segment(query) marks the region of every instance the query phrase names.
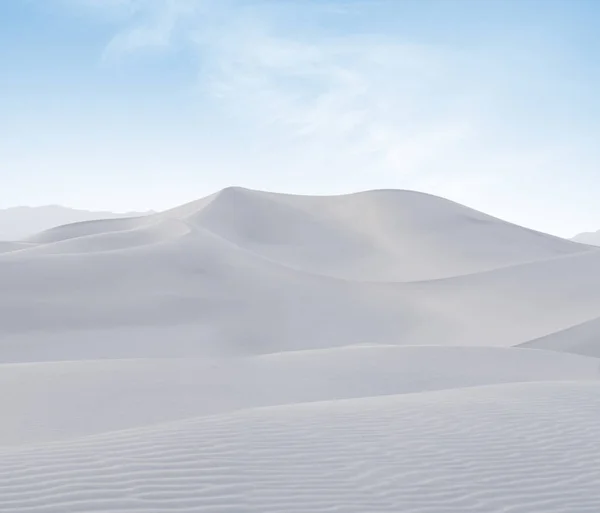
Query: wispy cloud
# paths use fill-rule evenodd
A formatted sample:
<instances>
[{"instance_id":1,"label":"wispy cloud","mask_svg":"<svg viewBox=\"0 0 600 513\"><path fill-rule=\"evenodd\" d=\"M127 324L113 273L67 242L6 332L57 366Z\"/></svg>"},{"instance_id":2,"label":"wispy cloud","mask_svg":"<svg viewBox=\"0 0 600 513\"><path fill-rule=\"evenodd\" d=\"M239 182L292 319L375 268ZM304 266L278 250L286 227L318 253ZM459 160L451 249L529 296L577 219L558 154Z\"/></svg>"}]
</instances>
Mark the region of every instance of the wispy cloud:
<instances>
[{"instance_id":1,"label":"wispy cloud","mask_svg":"<svg viewBox=\"0 0 600 513\"><path fill-rule=\"evenodd\" d=\"M113 6L128 12L129 18L107 45L104 58L111 59L132 56L134 52L168 48L174 44L184 44L198 53L202 68L199 72L199 92L210 95L230 115L270 136L280 144L308 144L312 151L331 151L352 158L360 156L376 159L371 172L379 168L406 173L424 171L425 164L438 152L463 140L473 128L467 112L444 105L439 111L440 102L430 98L456 96L456 91L448 91L451 68L448 54L440 49L399 42L386 36L350 35L334 37L296 34L290 37L270 16L266 3L198 0L123 0L113 2ZM327 6L308 1L301 9L314 9L316 16L326 8L351 9L354 2ZM100 2L84 0L91 7L101 8ZM299 9L299 4L290 2L288 9Z\"/></svg>"},{"instance_id":2,"label":"wispy cloud","mask_svg":"<svg viewBox=\"0 0 600 513\"><path fill-rule=\"evenodd\" d=\"M103 56L104 60L122 57L138 51L166 49L173 43L173 36L177 34L179 23L187 16L195 15L197 7L197 2L185 1L169 1L161 0L157 1L145 0L113 0L117 3L115 7L125 14L125 27L116 34L107 45ZM98 8L99 3L95 0L92 6Z\"/></svg>"},{"instance_id":3,"label":"wispy cloud","mask_svg":"<svg viewBox=\"0 0 600 513\"><path fill-rule=\"evenodd\" d=\"M465 146L477 128L480 119L472 104L464 100L467 94L476 97L475 92L457 84L452 67L453 57L444 50L397 42L392 39L357 36L338 38L323 38L318 41L276 36L250 27L218 48L213 72L207 87L219 100L222 106L281 145L310 152L317 162L328 162L350 174L369 175L376 182L414 185L436 172L436 167L443 163L448 177L448 154Z\"/></svg>"},{"instance_id":4,"label":"wispy cloud","mask_svg":"<svg viewBox=\"0 0 600 513\"><path fill-rule=\"evenodd\" d=\"M493 81L513 65L473 49L421 44L400 37L395 33L319 30L296 26L294 20L301 15L307 25L318 26L322 16L343 16L365 7L365 2L353 1L341 2L241 0L67 0L97 12L111 11L116 20L114 37L108 42L103 57L107 61L135 58L137 53L183 48L196 56L198 102L209 101L249 139L271 152L271 164L286 173L310 175L309 182L321 184L324 190L332 190L327 184L348 184L348 189L371 185L410 187L425 189L482 207L486 201L492 202L502 185L524 174L537 177L555 166L565 148L514 146L511 142L512 135L498 111L503 103L497 101L500 89ZM227 137L227 126L220 126L223 137Z\"/></svg>"}]
</instances>

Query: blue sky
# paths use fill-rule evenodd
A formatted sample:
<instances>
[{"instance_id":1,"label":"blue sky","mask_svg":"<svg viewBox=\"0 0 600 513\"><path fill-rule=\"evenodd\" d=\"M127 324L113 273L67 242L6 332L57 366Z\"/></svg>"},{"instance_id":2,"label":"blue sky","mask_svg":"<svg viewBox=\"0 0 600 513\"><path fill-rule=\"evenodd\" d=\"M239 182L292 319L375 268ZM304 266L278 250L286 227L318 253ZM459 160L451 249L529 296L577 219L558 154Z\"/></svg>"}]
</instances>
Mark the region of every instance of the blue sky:
<instances>
[{"instance_id":1,"label":"blue sky","mask_svg":"<svg viewBox=\"0 0 600 513\"><path fill-rule=\"evenodd\" d=\"M202 196L229 185L298 193L337 193L376 188L408 188L438 194L517 223L564 236L600 227L600 144L600 65L600 2L592 0L17 0L0 2L0 165L2 190L0 206L59 204L75 207L121 211L167 208Z\"/></svg>"}]
</instances>

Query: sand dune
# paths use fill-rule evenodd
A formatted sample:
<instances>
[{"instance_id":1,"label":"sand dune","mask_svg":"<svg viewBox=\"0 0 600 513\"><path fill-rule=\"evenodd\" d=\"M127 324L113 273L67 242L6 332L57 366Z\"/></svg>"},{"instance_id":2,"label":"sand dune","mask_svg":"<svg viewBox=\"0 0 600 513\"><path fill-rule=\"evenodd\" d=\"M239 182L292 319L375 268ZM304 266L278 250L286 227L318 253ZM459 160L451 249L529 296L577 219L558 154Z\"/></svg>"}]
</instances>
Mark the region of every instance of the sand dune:
<instances>
[{"instance_id":1,"label":"sand dune","mask_svg":"<svg viewBox=\"0 0 600 513\"><path fill-rule=\"evenodd\" d=\"M258 409L121 432L21 450L0 450L0 501L4 513L105 511L172 512L284 512L335 511L346 513L381 512L435 513L450 512L528 513L549 512L592 513L600 509L600 490L597 479L600 469L600 451L597 441L600 435L600 386L596 383L553 383L513 384L459 390Z\"/></svg>"},{"instance_id":2,"label":"sand dune","mask_svg":"<svg viewBox=\"0 0 600 513\"><path fill-rule=\"evenodd\" d=\"M77 361L4 365L0 374L0 409L5 417L0 427L0 446L30 444L71 438L193 417L253 407L356 398L491 384L529 381L599 379L600 371L597 359L536 350L475 347L392 347L365 346L287 353L233 360L213 359L165 359Z\"/></svg>"},{"instance_id":3,"label":"sand dune","mask_svg":"<svg viewBox=\"0 0 600 513\"><path fill-rule=\"evenodd\" d=\"M373 191L336 197L305 197L230 188L187 205L148 216L90 221L55 227L19 242L0 245L0 511L10 513L170 511L216 512L401 511L420 513L462 512L598 512L598 450L600 354L600 250L515 226L438 197L406 191Z\"/></svg>"},{"instance_id":4,"label":"sand dune","mask_svg":"<svg viewBox=\"0 0 600 513\"><path fill-rule=\"evenodd\" d=\"M141 228L153 224L154 216L148 216L146 217L129 217L121 219L104 219L85 221L62 225L35 234L27 238L28 242L39 244L48 244L60 242L72 239L83 238L98 235L104 235L116 232L121 232L134 233L136 228Z\"/></svg>"},{"instance_id":5,"label":"sand dune","mask_svg":"<svg viewBox=\"0 0 600 513\"><path fill-rule=\"evenodd\" d=\"M315 349L368 342L382 344L423 344L516 345L594 318L600 306L600 288L593 277L600 276L600 251L505 223L440 198L404 191L375 191L340 197L299 197L231 188L189 205L144 218L83 223L53 229L30 239L36 246L0 255L0 332L4 334L0 361L11 361L15 344L25 344L34 357L45 351L47 337L58 333L66 340L90 340L92 358L98 354L97 343L100 331L113 340L104 343L109 358L113 347L127 348L132 340L146 335L150 353L166 333L185 339L189 353L163 351L163 356L259 354L289 350ZM119 355L131 358L147 357L137 350ZM147 331L156 327L157 338ZM188 342L197 339L195 350Z\"/></svg>"},{"instance_id":6,"label":"sand dune","mask_svg":"<svg viewBox=\"0 0 600 513\"><path fill-rule=\"evenodd\" d=\"M140 213L133 212L120 214L106 211L100 212L73 209L55 205L49 205L40 207L13 207L6 209L0 209L0 241L23 240L45 230L67 224L93 220L130 217L149 214L152 212Z\"/></svg>"},{"instance_id":7,"label":"sand dune","mask_svg":"<svg viewBox=\"0 0 600 513\"><path fill-rule=\"evenodd\" d=\"M471 273L517 263L584 251L585 247L509 224L441 198L411 191L380 190L341 196L310 197L267 193L238 188L231 188L220 192L209 201L203 200L194 209L189 206L172 211L169 215L182 216L195 225L206 228L239 246L296 269L355 280L380 281L412 281L433 279Z\"/></svg>"},{"instance_id":8,"label":"sand dune","mask_svg":"<svg viewBox=\"0 0 600 513\"><path fill-rule=\"evenodd\" d=\"M19 242L4 242L0 241L0 253L7 253L20 250L33 248L31 247L35 245L33 243Z\"/></svg>"},{"instance_id":9,"label":"sand dune","mask_svg":"<svg viewBox=\"0 0 600 513\"><path fill-rule=\"evenodd\" d=\"M123 231L135 241L135 232L169 219L208 231L238 247L294 269L352 280L371 281L419 281L472 273L519 263L585 251L589 249L585 246L515 226L441 198L411 191L380 190L341 196L297 196L262 192L233 187L198 201L150 217L82 223L57 228L30 238L31 242L46 243ZM78 252L77 244L68 246L70 251ZM80 252L86 252L86 244L83 240Z\"/></svg>"},{"instance_id":10,"label":"sand dune","mask_svg":"<svg viewBox=\"0 0 600 513\"><path fill-rule=\"evenodd\" d=\"M541 349L585 355L600 358L600 318L595 318L587 322L582 323L537 339L522 344L522 347L537 349Z\"/></svg>"},{"instance_id":11,"label":"sand dune","mask_svg":"<svg viewBox=\"0 0 600 513\"><path fill-rule=\"evenodd\" d=\"M446 280L416 284L404 288L416 303L426 304L430 310L447 321L443 324L447 337L476 344L479 337L482 344L514 345L554 333L596 317L600 303L600 253L594 251L576 255L545 260Z\"/></svg>"},{"instance_id":12,"label":"sand dune","mask_svg":"<svg viewBox=\"0 0 600 513\"><path fill-rule=\"evenodd\" d=\"M594 246L600 246L600 230L595 232L585 232L577 235L570 240L572 240L579 243L586 244Z\"/></svg>"}]
</instances>

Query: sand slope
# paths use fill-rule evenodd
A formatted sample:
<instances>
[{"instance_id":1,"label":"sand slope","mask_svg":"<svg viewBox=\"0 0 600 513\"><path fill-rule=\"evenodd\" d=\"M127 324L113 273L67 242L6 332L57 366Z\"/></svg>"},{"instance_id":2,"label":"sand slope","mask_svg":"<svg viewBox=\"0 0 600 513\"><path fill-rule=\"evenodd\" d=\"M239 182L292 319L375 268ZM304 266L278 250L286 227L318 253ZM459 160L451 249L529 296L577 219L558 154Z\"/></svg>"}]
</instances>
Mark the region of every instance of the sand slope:
<instances>
[{"instance_id":1,"label":"sand slope","mask_svg":"<svg viewBox=\"0 0 600 513\"><path fill-rule=\"evenodd\" d=\"M317 197L275 194L230 187L206 200L176 209L166 214L205 228L243 248L294 268L311 272L356 280L411 281L438 278L470 273L516 263L583 251L582 246L515 226L438 197L410 191L381 190L341 196Z\"/></svg>"},{"instance_id":2,"label":"sand slope","mask_svg":"<svg viewBox=\"0 0 600 513\"><path fill-rule=\"evenodd\" d=\"M66 224L92 220L128 217L148 214L151 212L139 213L132 212L121 214L109 212L98 212L75 209L54 205L37 207L13 207L5 209L0 209L0 241L21 240L31 236L42 231Z\"/></svg>"},{"instance_id":3,"label":"sand slope","mask_svg":"<svg viewBox=\"0 0 600 513\"><path fill-rule=\"evenodd\" d=\"M526 348L541 349L585 355L600 358L600 318L596 318L592 320L540 338L532 340L521 345Z\"/></svg>"},{"instance_id":4,"label":"sand slope","mask_svg":"<svg viewBox=\"0 0 600 513\"><path fill-rule=\"evenodd\" d=\"M216 359L157 359L81 361L4 365L0 374L0 408L4 419L0 426L0 446L30 444L70 438L252 407L419 392L431 390L468 387L486 384L554 380L591 380L600 378L600 365L596 359L536 350L475 347L391 347L365 346L276 354L260 357L230 360Z\"/></svg>"},{"instance_id":5,"label":"sand slope","mask_svg":"<svg viewBox=\"0 0 600 513\"><path fill-rule=\"evenodd\" d=\"M586 244L594 246L600 246L600 230L595 232L585 232L577 235L570 240L572 240L579 243Z\"/></svg>"},{"instance_id":6,"label":"sand slope","mask_svg":"<svg viewBox=\"0 0 600 513\"><path fill-rule=\"evenodd\" d=\"M0 452L0 502L5 513L63 513L87 511L188 512L323 512L362 513L366 511L447 513L451 512L522 513L554 512L593 513L600 508L598 477L600 470L600 386L595 383L555 383L515 384L469 389L250 410L44 446Z\"/></svg>"},{"instance_id":7,"label":"sand slope","mask_svg":"<svg viewBox=\"0 0 600 513\"><path fill-rule=\"evenodd\" d=\"M0 241L0 253L7 253L17 251L24 249L31 249L34 245L33 243L19 242L6 242Z\"/></svg>"}]
</instances>

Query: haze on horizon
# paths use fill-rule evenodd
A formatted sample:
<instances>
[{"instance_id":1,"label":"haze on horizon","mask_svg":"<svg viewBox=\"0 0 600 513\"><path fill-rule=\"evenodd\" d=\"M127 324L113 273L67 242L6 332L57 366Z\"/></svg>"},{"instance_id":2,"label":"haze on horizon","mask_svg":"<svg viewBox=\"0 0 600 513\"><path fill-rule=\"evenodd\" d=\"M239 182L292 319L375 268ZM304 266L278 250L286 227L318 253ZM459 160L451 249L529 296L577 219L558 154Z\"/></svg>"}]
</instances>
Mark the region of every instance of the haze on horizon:
<instances>
[{"instance_id":1,"label":"haze on horizon","mask_svg":"<svg viewBox=\"0 0 600 513\"><path fill-rule=\"evenodd\" d=\"M231 185L302 194L333 194L385 188L413 189L439 195L521 225L566 237L600 228L600 209L597 200L600 115L597 23L600 7L594 0L548 0L544 2L509 0L346 1L186 0L36 0L0 4L0 58L4 69L0 89L0 160L3 191L0 207L57 204L88 210L132 211L161 210L191 201Z\"/></svg>"}]
</instances>

